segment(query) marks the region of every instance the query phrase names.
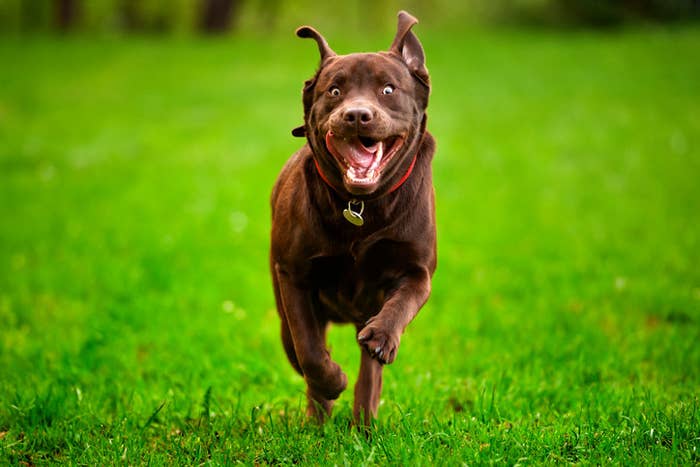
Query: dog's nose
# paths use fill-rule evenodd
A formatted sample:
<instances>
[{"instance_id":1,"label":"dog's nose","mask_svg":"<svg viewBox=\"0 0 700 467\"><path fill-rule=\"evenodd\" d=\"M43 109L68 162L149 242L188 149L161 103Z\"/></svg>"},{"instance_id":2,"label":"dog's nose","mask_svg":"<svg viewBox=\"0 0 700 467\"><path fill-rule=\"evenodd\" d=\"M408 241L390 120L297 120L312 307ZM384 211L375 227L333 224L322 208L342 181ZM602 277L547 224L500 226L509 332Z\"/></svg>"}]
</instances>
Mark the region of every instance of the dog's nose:
<instances>
[{"instance_id":1,"label":"dog's nose","mask_svg":"<svg viewBox=\"0 0 700 467\"><path fill-rule=\"evenodd\" d=\"M369 108L365 107L352 107L345 110L343 114L344 121L349 124L358 125L365 125L371 122L373 118L372 112Z\"/></svg>"}]
</instances>

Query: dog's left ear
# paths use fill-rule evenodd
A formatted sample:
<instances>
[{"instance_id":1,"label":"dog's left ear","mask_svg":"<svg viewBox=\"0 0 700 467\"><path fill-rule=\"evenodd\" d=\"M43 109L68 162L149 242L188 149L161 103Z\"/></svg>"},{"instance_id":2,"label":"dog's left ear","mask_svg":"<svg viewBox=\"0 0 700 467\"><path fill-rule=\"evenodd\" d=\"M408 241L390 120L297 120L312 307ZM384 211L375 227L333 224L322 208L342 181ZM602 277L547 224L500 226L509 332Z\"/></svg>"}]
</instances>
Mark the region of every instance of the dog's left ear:
<instances>
[{"instance_id":1,"label":"dog's left ear","mask_svg":"<svg viewBox=\"0 0 700 467\"><path fill-rule=\"evenodd\" d=\"M398 12L398 23L397 32L389 51L401 57L415 77L425 85L429 87L429 76L427 68L425 66L425 55L421 44L417 37L411 31L412 26L418 23L417 19L405 11Z\"/></svg>"}]
</instances>

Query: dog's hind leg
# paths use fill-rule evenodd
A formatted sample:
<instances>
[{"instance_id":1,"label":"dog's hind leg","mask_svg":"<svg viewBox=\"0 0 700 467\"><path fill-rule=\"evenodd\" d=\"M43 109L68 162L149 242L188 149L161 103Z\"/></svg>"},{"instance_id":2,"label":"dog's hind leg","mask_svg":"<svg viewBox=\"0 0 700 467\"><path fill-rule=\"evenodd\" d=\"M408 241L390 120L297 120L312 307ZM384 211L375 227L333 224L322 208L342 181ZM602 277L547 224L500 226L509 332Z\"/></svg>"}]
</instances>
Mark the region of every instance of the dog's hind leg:
<instances>
[{"instance_id":1,"label":"dog's hind leg","mask_svg":"<svg viewBox=\"0 0 700 467\"><path fill-rule=\"evenodd\" d=\"M331 414L334 401L333 399L328 399L324 394L317 391L309 385L307 387L307 397L308 401L307 412L307 416L314 418L321 423L325 421ZM319 323L319 327L322 335L322 339L325 345L328 325L325 321L324 323Z\"/></svg>"},{"instance_id":2,"label":"dog's hind leg","mask_svg":"<svg viewBox=\"0 0 700 467\"><path fill-rule=\"evenodd\" d=\"M303 372L300 365L295 351L293 342L291 334L286 318L282 312L281 315L281 337L284 349L288 359L293 368L301 375L303 376Z\"/></svg>"},{"instance_id":3,"label":"dog's hind leg","mask_svg":"<svg viewBox=\"0 0 700 467\"><path fill-rule=\"evenodd\" d=\"M347 378L340 368L338 364L331 360L330 356L325 344L325 322L320 322L314 311L310 292L299 287L293 282L288 274L281 270L278 264L275 268L279 298L283 320L287 325L283 330L283 343L286 339L285 350L291 341L296 360L308 386L309 404L309 412L322 420L324 416L316 409L320 406L326 414L330 414L332 403L347 386ZM284 334L287 329L290 334L285 338ZM287 350L288 356L291 351Z\"/></svg>"},{"instance_id":4,"label":"dog's hind leg","mask_svg":"<svg viewBox=\"0 0 700 467\"><path fill-rule=\"evenodd\" d=\"M379 404L382 387L382 373L383 365L375 359L371 357L367 351L361 348L361 359L359 375L356 383L354 392L355 397L354 401L353 414L355 422L358 426L366 427L370 425L372 419L376 416Z\"/></svg>"},{"instance_id":5,"label":"dog's hind leg","mask_svg":"<svg viewBox=\"0 0 700 467\"><path fill-rule=\"evenodd\" d=\"M307 397L308 401L307 414L311 417L316 419L322 423L331 413L334 401L326 398L319 392L307 386ZM288 325L284 316L282 316L281 333L282 340L285 351L290 362L293 367L300 375L304 375L295 352L292 336Z\"/></svg>"},{"instance_id":6,"label":"dog's hind leg","mask_svg":"<svg viewBox=\"0 0 700 467\"><path fill-rule=\"evenodd\" d=\"M294 347L292 338L284 311L279 289L279 284L273 267L272 274L274 294L277 308L281 323L281 337L284 349L288 359L293 368L301 375L303 375Z\"/></svg>"}]
</instances>

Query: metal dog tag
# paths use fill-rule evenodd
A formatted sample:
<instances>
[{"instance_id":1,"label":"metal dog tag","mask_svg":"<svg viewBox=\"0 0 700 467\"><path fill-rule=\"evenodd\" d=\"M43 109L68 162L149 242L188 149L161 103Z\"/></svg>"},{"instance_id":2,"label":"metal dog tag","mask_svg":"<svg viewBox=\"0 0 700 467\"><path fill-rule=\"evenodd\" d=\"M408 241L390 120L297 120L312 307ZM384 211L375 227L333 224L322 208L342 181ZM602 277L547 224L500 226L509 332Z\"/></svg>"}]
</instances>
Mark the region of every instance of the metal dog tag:
<instances>
[{"instance_id":1,"label":"metal dog tag","mask_svg":"<svg viewBox=\"0 0 700 467\"><path fill-rule=\"evenodd\" d=\"M364 219L362 218L362 214L364 210L364 202L353 199L348 202L348 207L343 210L343 214L346 220L352 224L356 226L362 226L364 223ZM353 205L358 206L359 204L359 211L353 210Z\"/></svg>"}]
</instances>

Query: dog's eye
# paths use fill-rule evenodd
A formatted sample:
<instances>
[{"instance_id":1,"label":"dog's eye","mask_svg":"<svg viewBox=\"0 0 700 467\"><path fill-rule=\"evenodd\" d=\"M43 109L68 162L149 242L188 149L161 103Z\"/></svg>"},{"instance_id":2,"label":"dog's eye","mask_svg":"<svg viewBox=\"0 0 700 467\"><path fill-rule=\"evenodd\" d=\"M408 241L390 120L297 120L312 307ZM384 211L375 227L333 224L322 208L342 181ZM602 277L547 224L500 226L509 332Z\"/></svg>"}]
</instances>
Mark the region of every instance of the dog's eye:
<instances>
[{"instance_id":1,"label":"dog's eye","mask_svg":"<svg viewBox=\"0 0 700 467\"><path fill-rule=\"evenodd\" d=\"M387 85L383 88L382 93L382 94L387 95L393 94L394 90L394 87L391 85Z\"/></svg>"},{"instance_id":2,"label":"dog's eye","mask_svg":"<svg viewBox=\"0 0 700 467\"><path fill-rule=\"evenodd\" d=\"M333 86L328 91L331 96L336 96L334 97L340 96L341 92L339 88L337 86Z\"/></svg>"}]
</instances>

